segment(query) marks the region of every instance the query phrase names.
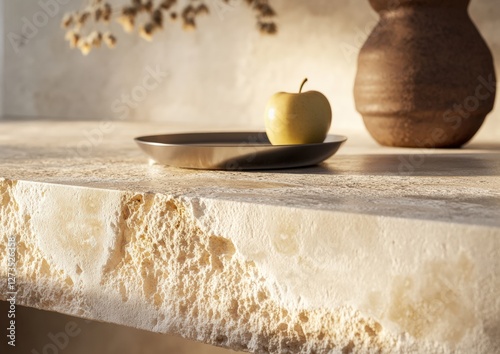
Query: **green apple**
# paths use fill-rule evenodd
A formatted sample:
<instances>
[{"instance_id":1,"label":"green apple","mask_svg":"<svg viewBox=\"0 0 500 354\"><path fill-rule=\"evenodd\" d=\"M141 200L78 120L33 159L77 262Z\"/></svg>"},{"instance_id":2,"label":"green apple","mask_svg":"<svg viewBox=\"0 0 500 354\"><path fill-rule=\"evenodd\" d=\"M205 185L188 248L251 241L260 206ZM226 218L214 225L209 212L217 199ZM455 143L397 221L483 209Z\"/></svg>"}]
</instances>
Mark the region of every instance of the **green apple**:
<instances>
[{"instance_id":1,"label":"green apple","mask_svg":"<svg viewBox=\"0 0 500 354\"><path fill-rule=\"evenodd\" d=\"M322 143L325 139L331 125L332 111L329 101L322 93L315 91L301 92L308 79L304 79L298 94L281 92L274 95L270 99L266 108L265 117L266 132L270 141L274 145L282 145L303 144Z\"/></svg>"}]
</instances>

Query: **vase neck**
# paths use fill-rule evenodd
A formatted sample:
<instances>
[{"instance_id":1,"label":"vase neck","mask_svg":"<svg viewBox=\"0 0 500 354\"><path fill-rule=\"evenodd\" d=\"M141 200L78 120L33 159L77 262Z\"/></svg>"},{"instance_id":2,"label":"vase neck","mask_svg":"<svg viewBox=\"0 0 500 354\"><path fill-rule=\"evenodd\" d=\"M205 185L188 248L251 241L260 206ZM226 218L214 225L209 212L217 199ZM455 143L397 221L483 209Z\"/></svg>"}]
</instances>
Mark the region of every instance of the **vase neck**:
<instances>
[{"instance_id":1,"label":"vase neck","mask_svg":"<svg viewBox=\"0 0 500 354\"><path fill-rule=\"evenodd\" d=\"M462 10L466 11L471 0L368 0L375 11L379 12L395 10L402 8L437 8L455 10Z\"/></svg>"}]
</instances>

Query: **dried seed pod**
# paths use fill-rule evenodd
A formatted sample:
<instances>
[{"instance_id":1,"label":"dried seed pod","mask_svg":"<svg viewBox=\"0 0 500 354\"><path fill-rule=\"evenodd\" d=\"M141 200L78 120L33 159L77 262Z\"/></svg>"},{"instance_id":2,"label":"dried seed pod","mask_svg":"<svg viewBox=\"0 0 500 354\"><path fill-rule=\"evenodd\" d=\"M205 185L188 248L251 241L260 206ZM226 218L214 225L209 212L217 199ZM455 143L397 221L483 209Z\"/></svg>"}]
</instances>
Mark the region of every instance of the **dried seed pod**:
<instances>
[{"instance_id":1,"label":"dried seed pod","mask_svg":"<svg viewBox=\"0 0 500 354\"><path fill-rule=\"evenodd\" d=\"M94 31L87 37L87 41L90 42L93 47L100 47L102 43L102 39L103 39L101 32L95 31Z\"/></svg>"},{"instance_id":2,"label":"dried seed pod","mask_svg":"<svg viewBox=\"0 0 500 354\"><path fill-rule=\"evenodd\" d=\"M196 14L196 10L195 9L192 5L188 5L187 8L186 6L182 12L182 17L186 19L193 18L194 18Z\"/></svg>"},{"instance_id":3,"label":"dried seed pod","mask_svg":"<svg viewBox=\"0 0 500 354\"><path fill-rule=\"evenodd\" d=\"M135 17L137 15L137 11L139 11L134 7L124 7L122 10L122 15L131 16Z\"/></svg>"},{"instance_id":4,"label":"dried seed pod","mask_svg":"<svg viewBox=\"0 0 500 354\"><path fill-rule=\"evenodd\" d=\"M160 5L160 9L161 8L165 10L170 10L172 6L174 6L176 4L176 0L163 0Z\"/></svg>"},{"instance_id":5,"label":"dried seed pod","mask_svg":"<svg viewBox=\"0 0 500 354\"><path fill-rule=\"evenodd\" d=\"M153 9L153 4L152 0L147 0L142 6L143 10L147 11L147 12L151 13Z\"/></svg>"},{"instance_id":6,"label":"dried seed pod","mask_svg":"<svg viewBox=\"0 0 500 354\"><path fill-rule=\"evenodd\" d=\"M205 4L201 4L195 8L195 15L208 15L209 13L209 9Z\"/></svg>"},{"instance_id":7,"label":"dried seed pod","mask_svg":"<svg viewBox=\"0 0 500 354\"><path fill-rule=\"evenodd\" d=\"M109 22L111 18L112 12L112 8L110 4L109 3L105 3L103 9L103 13L102 18L105 22Z\"/></svg>"},{"instance_id":8,"label":"dried seed pod","mask_svg":"<svg viewBox=\"0 0 500 354\"><path fill-rule=\"evenodd\" d=\"M264 22L258 22L258 26L261 33L264 34L276 34L277 32L277 26L276 24L272 22L268 23Z\"/></svg>"},{"instance_id":9,"label":"dried seed pod","mask_svg":"<svg viewBox=\"0 0 500 354\"><path fill-rule=\"evenodd\" d=\"M90 16L90 13L86 11L78 15L77 22L78 25L82 26L86 23Z\"/></svg>"},{"instance_id":10,"label":"dried seed pod","mask_svg":"<svg viewBox=\"0 0 500 354\"><path fill-rule=\"evenodd\" d=\"M275 11L268 5L266 4L262 4L258 6L258 10L260 14L261 17L266 18L274 17L276 15Z\"/></svg>"},{"instance_id":11,"label":"dried seed pod","mask_svg":"<svg viewBox=\"0 0 500 354\"><path fill-rule=\"evenodd\" d=\"M163 14L161 10L160 9L156 9L152 14L151 16L151 20L157 27L162 28L163 26Z\"/></svg>"},{"instance_id":12,"label":"dried seed pod","mask_svg":"<svg viewBox=\"0 0 500 354\"><path fill-rule=\"evenodd\" d=\"M193 30L196 29L196 24L194 18L183 18L183 29L187 31Z\"/></svg>"},{"instance_id":13,"label":"dried seed pod","mask_svg":"<svg viewBox=\"0 0 500 354\"><path fill-rule=\"evenodd\" d=\"M122 15L117 20L117 22L121 24L125 32L129 33L133 31L135 24L135 22L134 18L130 16Z\"/></svg>"},{"instance_id":14,"label":"dried seed pod","mask_svg":"<svg viewBox=\"0 0 500 354\"><path fill-rule=\"evenodd\" d=\"M112 33L108 32L103 35L103 42L110 48L115 48L117 41L116 37L111 34Z\"/></svg>"},{"instance_id":15,"label":"dried seed pod","mask_svg":"<svg viewBox=\"0 0 500 354\"><path fill-rule=\"evenodd\" d=\"M89 54L92 48L92 47L91 43L87 40L80 40L78 43L78 47L82 53L85 56Z\"/></svg>"},{"instance_id":16,"label":"dried seed pod","mask_svg":"<svg viewBox=\"0 0 500 354\"><path fill-rule=\"evenodd\" d=\"M127 7L122 10L122 14L117 18L117 22L121 24L124 30L124 31L129 33L133 31L135 24L135 19L137 15L137 12L135 8L129 7Z\"/></svg>"},{"instance_id":17,"label":"dried seed pod","mask_svg":"<svg viewBox=\"0 0 500 354\"><path fill-rule=\"evenodd\" d=\"M73 14L66 14L63 19L61 24L62 28L66 29L70 27L74 22L74 18Z\"/></svg>"},{"instance_id":18,"label":"dried seed pod","mask_svg":"<svg viewBox=\"0 0 500 354\"><path fill-rule=\"evenodd\" d=\"M95 19L96 22L100 21L101 17L102 19L103 13L103 9L101 8L97 8L94 13Z\"/></svg>"},{"instance_id":19,"label":"dried seed pod","mask_svg":"<svg viewBox=\"0 0 500 354\"><path fill-rule=\"evenodd\" d=\"M65 39L68 40L71 48L76 48L80 39L80 34L75 31L71 30L66 33Z\"/></svg>"},{"instance_id":20,"label":"dried seed pod","mask_svg":"<svg viewBox=\"0 0 500 354\"><path fill-rule=\"evenodd\" d=\"M140 34L142 38L148 41L152 41L153 37L153 33L154 33L157 27L152 23L146 23L140 30Z\"/></svg>"}]
</instances>

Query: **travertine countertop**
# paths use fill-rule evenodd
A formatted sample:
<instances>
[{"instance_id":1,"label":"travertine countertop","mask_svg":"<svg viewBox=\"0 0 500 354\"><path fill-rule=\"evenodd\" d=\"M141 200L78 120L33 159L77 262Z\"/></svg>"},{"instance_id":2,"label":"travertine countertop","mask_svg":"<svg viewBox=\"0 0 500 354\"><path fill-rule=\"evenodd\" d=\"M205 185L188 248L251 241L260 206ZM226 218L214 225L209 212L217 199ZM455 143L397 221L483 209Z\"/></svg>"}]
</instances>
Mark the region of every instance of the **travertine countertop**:
<instances>
[{"instance_id":1,"label":"travertine countertop","mask_svg":"<svg viewBox=\"0 0 500 354\"><path fill-rule=\"evenodd\" d=\"M213 344L256 352L351 353L408 351L446 353L491 353L499 350L500 286L500 144L477 142L462 150L416 150L381 148L368 140L352 137L338 154L320 166L296 170L260 172L223 172L184 170L150 164L131 139L137 135L187 131L182 127L168 127L150 123L50 122L0 122L0 179L1 255L5 255L8 235L17 237L19 286L18 301L23 304L98 320L119 323L158 332L174 333ZM6 257L0 258L2 288L6 286Z\"/></svg>"},{"instance_id":2,"label":"travertine countertop","mask_svg":"<svg viewBox=\"0 0 500 354\"><path fill-rule=\"evenodd\" d=\"M475 143L462 150L423 150L383 148L370 141L350 136L350 141L330 160L317 167L275 172L223 172L184 170L148 164L147 157L140 151L132 140L135 136L187 131L185 127L164 127L160 124L142 123L111 123L109 132L101 128L101 122L37 122L7 123L0 124L0 178L127 191L161 193L178 196L224 199L271 205L398 217L500 227L500 143Z\"/></svg>"}]
</instances>

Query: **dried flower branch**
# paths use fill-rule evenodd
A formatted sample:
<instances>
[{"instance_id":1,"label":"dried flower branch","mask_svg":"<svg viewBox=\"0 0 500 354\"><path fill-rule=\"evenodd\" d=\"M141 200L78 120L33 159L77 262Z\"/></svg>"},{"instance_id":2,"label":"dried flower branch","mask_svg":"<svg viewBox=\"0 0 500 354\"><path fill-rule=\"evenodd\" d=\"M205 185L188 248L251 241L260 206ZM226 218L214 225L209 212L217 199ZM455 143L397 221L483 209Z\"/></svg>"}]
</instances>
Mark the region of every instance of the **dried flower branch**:
<instances>
[{"instance_id":1,"label":"dried flower branch","mask_svg":"<svg viewBox=\"0 0 500 354\"><path fill-rule=\"evenodd\" d=\"M199 16L210 14L210 6L217 6L214 2L218 1L227 6L233 6L233 1L240 1L244 3L255 13L258 28L262 34L277 34L277 26L274 20L277 15L267 0L128 0L129 4L113 8L111 4L105 0L90 0L88 5L79 12L66 14L63 19L61 25L67 31L66 36L71 48L79 48L83 54L87 55L92 49L100 47L103 43L110 48L115 48L117 41L116 37L108 31L104 32L97 29L108 25L113 20L120 24L125 32L129 33L137 31L141 37L151 42L155 33L164 28L164 22L166 18L173 20L181 19L183 28L187 30L196 29L197 20Z\"/></svg>"}]
</instances>

